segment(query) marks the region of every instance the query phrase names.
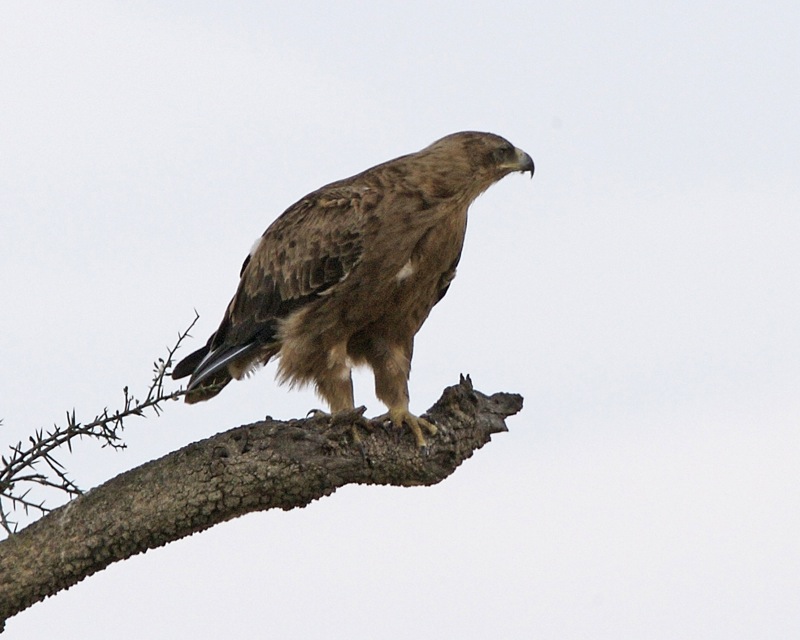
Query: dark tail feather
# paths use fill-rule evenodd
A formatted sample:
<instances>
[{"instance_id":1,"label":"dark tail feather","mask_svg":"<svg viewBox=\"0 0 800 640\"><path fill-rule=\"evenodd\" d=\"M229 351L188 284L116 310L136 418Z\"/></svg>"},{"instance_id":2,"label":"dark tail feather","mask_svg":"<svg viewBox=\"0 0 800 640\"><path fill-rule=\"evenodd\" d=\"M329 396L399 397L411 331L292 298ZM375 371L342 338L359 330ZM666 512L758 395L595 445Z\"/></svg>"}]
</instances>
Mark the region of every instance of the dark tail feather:
<instances>
[{"instance_id":1,"label":"dark tail feather","mask_svg":"<svg viewBox=\"0 0 800 640\"><path fill-rule=\"evenodd\" d=\"M232 379L226 370L217 371L202 381L202 383L194 381L194 375L209 353L209 346L205 345L187 356L174 367L171 375L174 380L192 376L189 386L189 391L185 396L185 402L191 404L209 399L217 395L228 382Z\"/></svg>"},{"instance_id":2,"label":"dark tail feather","mask_svg":"<svg viewBox=\"0 0 800 640\"><path fill-rule=\"evenodd\" d=\"M218 394L232 379L227 367L232 362L248 356L258 345L254 343L232 347L222 347L210 351L207 345L192 353L180 362L173 370L172 377L176 379L191 376L188 386L185 401L190 404L210 399Z\"/></svg>"},{"instance_id":3,"label":"dark tail feather","mask_svg":"<svg viewBox=\"0 0 800 640\"><path fill-rule=\"evenodd\" d=\"M206 377L194 384L190 384L188 393L185 396L185 403L192 404L210 399L215 396L233 379L226 369L221 369Z\"/></svg>"},{"instance_id":4,"label":"dark tail feather","mask_svg":"<svg viewBox=\"0 0 800 640\"><path fill-rule=\"evenodd\" d=\"M201 361L205 358L209 351L209 346L206 345L187 356L176 365L171 374L172 379L180 379L192 375L197 368Z\"/></svg>"}]
</instances>

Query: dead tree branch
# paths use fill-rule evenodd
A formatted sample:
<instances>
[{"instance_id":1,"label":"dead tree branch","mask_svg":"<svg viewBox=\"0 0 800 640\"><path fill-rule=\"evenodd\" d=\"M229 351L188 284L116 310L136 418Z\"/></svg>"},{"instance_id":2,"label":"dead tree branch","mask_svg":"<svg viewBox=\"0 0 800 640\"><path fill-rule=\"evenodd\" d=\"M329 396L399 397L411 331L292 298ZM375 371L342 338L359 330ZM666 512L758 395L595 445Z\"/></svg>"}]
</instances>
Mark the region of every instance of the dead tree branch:
<instances>
[{"instance_id":1,"label":"dead tree branch","mask_svg":"<svg viewBox=\"0 0 800 640\"><path fill-rule=\"evenodd\" d=\"M354 424L363 429L367 424L359 411L333 419L325 415L285 422L268 420L242 426L191 445L122 474L53 511L0 543L0 623L31 605L70 586L110 564L256 510L299 508L349 483L409 486L436 484L451 474L462 462L490 440L491 434L506 431L505 418L521 410L522 397L504 392L487 396L473 389L470 379L462 377L460 384L448 388L426 415L438 425L439 433L431 438L426 454L418 450L410 433L374 425L358 447L351 442L350 431Z\"/></svg>"}]
</instances>

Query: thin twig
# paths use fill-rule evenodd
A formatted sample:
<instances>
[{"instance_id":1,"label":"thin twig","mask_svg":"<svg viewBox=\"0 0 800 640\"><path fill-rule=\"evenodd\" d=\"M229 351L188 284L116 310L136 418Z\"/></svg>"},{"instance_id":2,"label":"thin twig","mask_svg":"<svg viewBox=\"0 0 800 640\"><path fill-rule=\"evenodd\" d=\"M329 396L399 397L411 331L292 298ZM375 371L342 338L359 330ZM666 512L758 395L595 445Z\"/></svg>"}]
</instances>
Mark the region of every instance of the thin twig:
<instances>
[{"instance_id":1,"label":"thin twig","mask_svg":"<svg viewBox=\"0 0 800 640\"><path fill-rule=\"evenodd\" d=\"M151 409L157 417L163 410L162 403L182 397L187 391L182 388L168 392L164 389L164 381L172 369L174 356L200 317L195 312L195 317L185 331L179 333L174 345L168 348L166 358L158 358L153 364L153 376L144 400L139 400L123 387L123 407L112 412L106 407L91 421L85 424L78 421L74 410L66 412L66 426L53 425L52 430L37 429L28 439L29 446L24 447L22 441L10 446L11 456L0 456L0 526L11 536L17 529L17 523L9 517L14 511L22 509L26 515L32 510L43 515L51 510L43 501L34 501L26 498L33 487L41 487L58 490L72 498L82 494L82 489L69 477L67 469L54 455L66 447L71 454L73 441L86 437L100 442L102 447L124 449L126 445L121 438L125 419L132 416L146 417L146 412Z\"/></svg>"}]
</instances>

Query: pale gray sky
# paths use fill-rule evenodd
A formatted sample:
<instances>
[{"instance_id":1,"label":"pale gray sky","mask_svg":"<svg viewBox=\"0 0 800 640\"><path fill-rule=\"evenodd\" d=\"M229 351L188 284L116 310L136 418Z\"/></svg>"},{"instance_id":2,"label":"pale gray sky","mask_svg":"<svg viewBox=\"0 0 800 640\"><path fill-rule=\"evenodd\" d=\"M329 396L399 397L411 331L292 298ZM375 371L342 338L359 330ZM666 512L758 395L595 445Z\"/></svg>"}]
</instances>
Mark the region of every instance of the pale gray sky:
<instances>
[{"instance_id":1,"label":"pale gray sky","mask_svg":"<svg viewBox=\"0 0 800 640\"><path fill-rule=\"evenodd\" d=\"M5 637L70 639L166 637L397 638L785 638L800 635L800 189L797 176L800 153L800 11L795 3L559 3L8 2L0 6L0 262L1 444L59 420L72 406L83 419L119 402L122 386L146 388L152 362L199 311L194 348L215 328L236 285L238 269L254 238L291 203L319 186L463 129L493 130L532 154L538 168L534 181L510 176L474 203L458 278L417 338L411 386L413 411L424 411L463 371L484 391L512 390L525 395L525 408L494 441L438 487L419 489L349 487L300 511L250 515L117 565L9 620ZM66 461L80 483L87 487L192 441L263 416L296 417L319 405L313 394L277 388L270 368L200 406L171 405L161 418L129 424L125 454L84 446ZM380 413L366 373L357 379L357 401Z\"/></svg>"}]
</instances>

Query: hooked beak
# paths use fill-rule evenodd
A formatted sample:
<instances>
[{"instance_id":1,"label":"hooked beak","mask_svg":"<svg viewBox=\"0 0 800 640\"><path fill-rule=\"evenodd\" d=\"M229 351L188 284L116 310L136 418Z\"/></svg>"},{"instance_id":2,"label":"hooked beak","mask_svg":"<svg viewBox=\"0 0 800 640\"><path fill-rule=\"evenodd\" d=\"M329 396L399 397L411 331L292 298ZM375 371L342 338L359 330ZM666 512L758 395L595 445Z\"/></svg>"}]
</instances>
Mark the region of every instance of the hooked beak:
<instances>
[{"instance_id":1,"label":"hooked beak","mask_svg":"<svg viewBox=\"0 0 800 640\"><path fill-rule=\"evenodd\" d=\"M518 148L515 148L517 163L515 170L522 172L529 172L532 179L534 172L534 163L530 155Z\"/></svg>"}]
</instances>

